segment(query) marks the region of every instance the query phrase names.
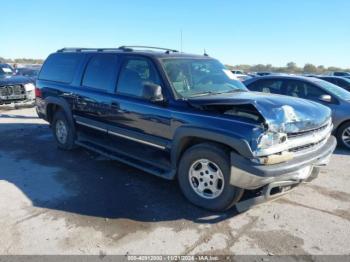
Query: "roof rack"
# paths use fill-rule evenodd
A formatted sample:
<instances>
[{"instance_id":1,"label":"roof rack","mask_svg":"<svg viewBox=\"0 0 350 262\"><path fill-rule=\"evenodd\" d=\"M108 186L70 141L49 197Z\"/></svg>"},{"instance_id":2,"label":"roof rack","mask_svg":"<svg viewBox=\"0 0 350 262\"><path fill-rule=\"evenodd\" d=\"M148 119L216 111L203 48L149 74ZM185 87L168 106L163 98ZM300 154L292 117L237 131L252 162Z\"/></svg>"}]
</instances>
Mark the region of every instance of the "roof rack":
<instances>
[{"instance_id":1,"label":"roof rack","mask_svg":"<svg viewBox=\"0 0 350 262\"><path fill-rule=\"evenodd\" d=\"M165 48L150 46L139 46L135 45L137 46L121 46L117 49L127 51L133 51L134 48L140 49L138 48L145 49L149 49L162 50L167 52L165 53L176 52L174 53L179 52L178 50Z\"/></svg>"},{"instance_id":2,"label":"roof rack","mask_svg":"<svg viewBox=\"0 0 350 262\"><path fill-rule=\"evenodd\" d=\"M180 51L172 49L158 47L146 46L121 46L117 48L63 48L56 51L59 52L95 52L114 51L123 51L130 52L134 51L135 48L140 49L138 48L145 49L151 49L167 51L165 53L169 54L169 53L173 52L175 53Z\"/></svg>"},{"instance_id":3,"label":"roof rack","mask_svg":"<svg viewBox=\"0 0 350 262\"><path fill-rule=\"evenodd\" d=\"M63 48L56 51L59 52L87 52L92 51L90 52L98 51L96 52L111 51L117 51L121 49L115 48Z\"/></svg>"}]
</instances>

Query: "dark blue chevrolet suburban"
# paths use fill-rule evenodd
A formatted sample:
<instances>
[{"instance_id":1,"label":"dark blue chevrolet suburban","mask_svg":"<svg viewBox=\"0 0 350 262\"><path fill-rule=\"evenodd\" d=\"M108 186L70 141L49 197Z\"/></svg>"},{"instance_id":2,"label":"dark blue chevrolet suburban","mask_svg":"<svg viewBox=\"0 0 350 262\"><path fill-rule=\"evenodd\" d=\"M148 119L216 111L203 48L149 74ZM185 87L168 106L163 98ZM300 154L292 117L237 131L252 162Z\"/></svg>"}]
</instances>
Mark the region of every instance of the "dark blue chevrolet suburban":
<instances>
[{"instance_id":1,"label":"dark blue chevrolet suburban","mask_svg":"<svg viewBox=\"0 0 350 262\"><path fill-rule=\"evenodd\" d=\"M177 179L181 190L189 201L198 206L214 211L225 210L239 202L245 190L260 190L265 198L276 197L303 182L309 181L318 175L320 167L326 165L336 145L336 140L331 134L332 129L331 110L314 102L277 95L250 92L218 61L207 56L185 54L169 49L124 46L119 48L106 49L66 48L50 55L45 62L36 83L36 103L38 115L50 123L58 148L69 150L81 146L166 179Z\"/></svg>"}]
</instances>

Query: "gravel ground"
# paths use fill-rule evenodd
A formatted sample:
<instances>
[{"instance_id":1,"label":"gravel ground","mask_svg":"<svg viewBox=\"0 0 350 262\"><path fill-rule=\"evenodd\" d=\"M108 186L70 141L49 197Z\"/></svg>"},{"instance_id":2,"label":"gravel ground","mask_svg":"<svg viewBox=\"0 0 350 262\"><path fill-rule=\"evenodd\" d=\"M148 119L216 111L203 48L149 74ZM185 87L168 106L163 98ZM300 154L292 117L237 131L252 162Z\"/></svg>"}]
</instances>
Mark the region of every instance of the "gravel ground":
<instances>
[{"instance_id":1,"label":"gravel ground","mask_svg":"<svg viewBox=\"0 0 350 262\"><path fill-rule=\"evenodd\" d=\"M176 183L163 180L117 162L107 160L83 149L78 149L72 152L64 152L56 148L48 124L37 118L34 108L15 109L0 107L0 251L0 255L19 254L93 254L97 255L126 254L237 254L273 255L328 254L350 254L350 151L338 149L332 157L330 165L322 170L319 178L308 184L302 185L289 194L275 201L262 204L240 215L234 210L224 213L211 213L197 208L188 203L181 194Z\"/></svg>"}]
</instances>

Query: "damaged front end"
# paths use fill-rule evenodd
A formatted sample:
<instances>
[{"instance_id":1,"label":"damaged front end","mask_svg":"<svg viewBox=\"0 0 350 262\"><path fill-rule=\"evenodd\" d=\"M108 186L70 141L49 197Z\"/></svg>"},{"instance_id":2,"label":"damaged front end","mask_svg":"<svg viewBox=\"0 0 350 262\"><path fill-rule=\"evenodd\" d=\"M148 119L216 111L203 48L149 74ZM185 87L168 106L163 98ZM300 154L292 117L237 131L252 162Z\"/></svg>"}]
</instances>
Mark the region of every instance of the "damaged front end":
<instances>
[{"instance_id":1,"label":"damaged front end","mask_svg":"<svg viewBox=\"0 0 350 262\"><path fill-rule=\"evenodd\" d=\"M252 162L264 165L272 165L289 161L302 154L316 150L324 145L327 141L331 134L333 127L331 119L331 111L327 108L321 105L308 101L300 99L274 95L269 95L251 92L242 92L242 93L226 96L215 96L210 99L204 99L200 98L191 100L192 104L203 109L246 120L257 124L260 127L254 129L252 135L249 139L249 143L253 154Z\"/></svg>"},{"instance_id":2,"label":"damaged front end","mask_svg":"<svg viewBox=\"0 0 350 262\"><path fill-rule=\"evenodd\" d=\"M269 165L277 164L288 161L301 154L315 150L323 146L331 135L333 127L330 115L324 123L317 126L313 125L309 119L305 119L305 116L301 117L291 106L286 105L279 108L271 110L276 114L276 118L272 121L266 121L267 127L264 133L262 133L256 141L252 141L253 152L255 158L252 160L260 164Z\"/></svg>"}]
</instances>

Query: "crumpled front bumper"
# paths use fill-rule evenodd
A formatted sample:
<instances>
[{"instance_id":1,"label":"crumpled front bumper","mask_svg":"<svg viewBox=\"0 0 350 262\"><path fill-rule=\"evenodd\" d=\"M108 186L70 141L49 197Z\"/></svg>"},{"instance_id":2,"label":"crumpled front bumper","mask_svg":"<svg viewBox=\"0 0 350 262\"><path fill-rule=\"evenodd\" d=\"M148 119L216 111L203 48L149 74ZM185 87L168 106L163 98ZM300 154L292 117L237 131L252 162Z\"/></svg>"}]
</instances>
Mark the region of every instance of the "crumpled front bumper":
<instances>
[{"instance_id":1,"label":"crumpled front bumper","mask_svg":"<svg viewBox=\"0 0 350 262\"><path fill-rule=\"evenodd\" d=\"M330 157L335 149L337 144L335 137L330 136L327 142L321 147L315 151L301 155L289 161L283 163L272 165L265 165L257 164L241 156L234 152L231 152L231 184L237 187L250 190L265 186L275 182L284 182L299 183L308 179L312 173L314 167L318 167L327 165Z\"/></svg>"}]
</instances>

